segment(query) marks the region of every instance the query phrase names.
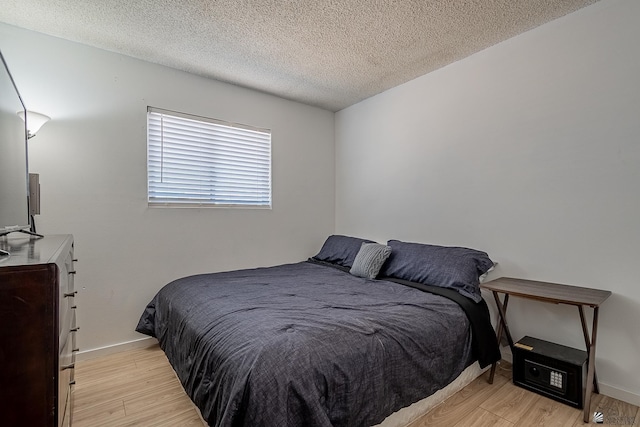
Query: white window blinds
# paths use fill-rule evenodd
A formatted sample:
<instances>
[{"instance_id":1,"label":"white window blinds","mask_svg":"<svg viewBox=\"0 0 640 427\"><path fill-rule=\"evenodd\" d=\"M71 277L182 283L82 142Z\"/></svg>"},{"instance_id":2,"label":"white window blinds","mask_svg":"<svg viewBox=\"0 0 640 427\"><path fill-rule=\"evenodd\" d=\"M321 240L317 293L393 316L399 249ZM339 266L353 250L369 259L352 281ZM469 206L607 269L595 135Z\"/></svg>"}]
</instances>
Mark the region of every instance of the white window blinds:
<instances>
[{"instance_id":1,"label":"white window blinds","mask_svg":"<svg viewBox=\"0 0 640 427\"><path fill-rule=\"evenodd\" d=\"M271 207L271 131L267 130L148 107L148 205L183 206L226 206Z\"/></svg>"}]
</instances>

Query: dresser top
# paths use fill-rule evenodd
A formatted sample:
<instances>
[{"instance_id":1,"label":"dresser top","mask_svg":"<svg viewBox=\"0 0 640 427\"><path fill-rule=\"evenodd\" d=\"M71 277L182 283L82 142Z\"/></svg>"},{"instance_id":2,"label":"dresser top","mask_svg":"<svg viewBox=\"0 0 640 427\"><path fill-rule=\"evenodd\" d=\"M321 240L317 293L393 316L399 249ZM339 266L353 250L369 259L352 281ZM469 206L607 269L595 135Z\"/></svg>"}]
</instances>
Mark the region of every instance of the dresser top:
<instances>
[{"instance_id":1,"label":"dresser top","mask_svg":"<svg viewBox=\"0 0 640 427\"><path fill-rule=\"evenodd\" d=\"M10 256L0 256L0 268L11 266L33 265L53 263L57 259L58 254L74 241L72 235L49 235L41 238L25 235L23 236L16 234L0 237L0 249L9 252Z\"/></svg>"}]
</instances>

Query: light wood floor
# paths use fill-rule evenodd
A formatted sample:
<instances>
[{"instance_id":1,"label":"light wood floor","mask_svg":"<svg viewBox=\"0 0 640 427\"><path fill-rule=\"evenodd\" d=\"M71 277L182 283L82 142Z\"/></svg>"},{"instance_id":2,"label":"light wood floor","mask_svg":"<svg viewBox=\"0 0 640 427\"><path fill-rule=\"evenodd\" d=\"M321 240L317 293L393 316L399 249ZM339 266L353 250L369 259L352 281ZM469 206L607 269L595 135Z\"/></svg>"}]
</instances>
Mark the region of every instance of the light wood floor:
<instances>
[{"instance_id":1,"label":"light wood floor","mask_svg":"<svg viewBox=\"0 0 640 427\"><path fill-rule=\"evenodd\" d=\"M76 369L75 404L73 411L73 425L77 427L90 426L154 426L206 426L195 407L186 395L162 351L157 346L124 352L93 360L77 362ZM540 426L577 427L585 425L582 421L582 411L567 406L512 385L510 365L504 361L500 366L493 385L487 383L488 372L413 423L410 427L440 426L445 427L519 427ZM593 394L591 409L604 412L606 425L627 425L640 426L640 408L605 396Z\"/></svg>"}]
</instances>

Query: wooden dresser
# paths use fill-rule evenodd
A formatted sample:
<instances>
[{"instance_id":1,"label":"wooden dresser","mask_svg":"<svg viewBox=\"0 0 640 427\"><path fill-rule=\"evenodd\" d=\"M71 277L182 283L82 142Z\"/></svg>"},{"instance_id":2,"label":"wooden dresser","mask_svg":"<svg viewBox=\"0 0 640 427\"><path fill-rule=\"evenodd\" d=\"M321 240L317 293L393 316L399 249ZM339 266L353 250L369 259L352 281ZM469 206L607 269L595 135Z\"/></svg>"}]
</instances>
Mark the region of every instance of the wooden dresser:
<instances>
[{"instance_id":1,"label":"wooden dresser","mask_svg":"<svg viewBox=\"0 0 640 427\"><path fill-rule=\"evenodd\" d=\"M10 252L11 256L0 256L0 426L71 426L71 421L76 343L75 289L74 284L74 244L72 235L54 235L37 238L16 234L0 238L0 249Z\"/></svg>"}]
</instances>

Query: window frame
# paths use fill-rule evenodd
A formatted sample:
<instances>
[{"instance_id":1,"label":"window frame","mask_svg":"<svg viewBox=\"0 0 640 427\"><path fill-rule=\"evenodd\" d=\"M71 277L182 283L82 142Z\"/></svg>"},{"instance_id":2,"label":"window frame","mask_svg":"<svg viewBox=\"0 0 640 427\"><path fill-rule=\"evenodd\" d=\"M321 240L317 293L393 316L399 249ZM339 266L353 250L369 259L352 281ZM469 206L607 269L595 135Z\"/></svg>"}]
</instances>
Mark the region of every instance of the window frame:
<instances>
[{"instance_id":1,"label":"window frame","mask_svg":"<svg viewBox=\"0 0 640 427\"><path fill-rule=\"evenodd\" d=\"M149 207L190 208L229 208L252 209L272 209L273 201L273 192L272 131L268 129L154 107L148 106L146 131L147 143L147 203ZM231 193L226 199L219 193L215 194L215 186L226 182L225 189L237 182L228 178L233 172L225 179L217 180L202 176L201 193L209 192L209 196L190 197L184 186L193 185L199 180L189 178L173 186L166 186L167 191L171 188L176 191L176 196L159 197L161 184L154 185L153 172L162 174L165 167L178 164L195 167L195 156L189 155L192 163L176 162L165 162L164 157L168 150L165 146L164 132L165 128L163 121L164 116L176 121L185 120L186 127L190 122L193 129L201 130L207 127L235 135L254 133L256 140L247 139L243 141L258 148L239 150L239 153L257 157L257 176L255 180L256 187L266 186L266 189L258 190L245 201L235 202L229 200L241 200L241 190L252 188L248 185L241 185L238 193ZM215 151L227 151L231 148L236 153L237 146L214 136L213 132L191 139L185 134L176 134L178 142L172 142L182 150L188 144L184 141L191 141L190 149L198 145L207 146L206 140L212 143L208 150L202 150L203 157ZM213 167L206 170L200 166L200 172L215 175L214 164L219 168L224 165L220 159L230 159L218 153L215 160L209 160ZM239 161L231 159L232 166L226 169L247 171L247 160ZM152 128L159 129L157 124L152 125L152 121L160 121L161 136L153 138ZM260 165L268 168L266 175L264 167L260 171ZM239 183L250 180L240 178ZM153 160L154 155L161 160ZM160 115L160 119L152 117Z\"/></svg>"}]
</instances>

